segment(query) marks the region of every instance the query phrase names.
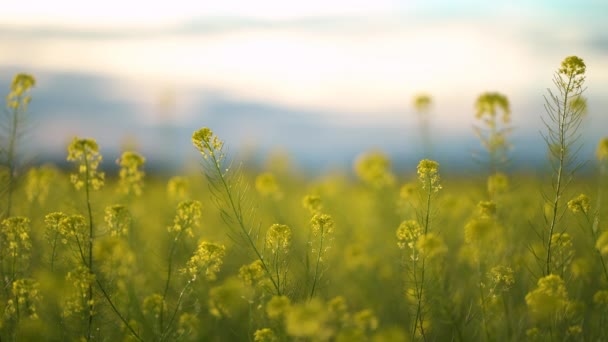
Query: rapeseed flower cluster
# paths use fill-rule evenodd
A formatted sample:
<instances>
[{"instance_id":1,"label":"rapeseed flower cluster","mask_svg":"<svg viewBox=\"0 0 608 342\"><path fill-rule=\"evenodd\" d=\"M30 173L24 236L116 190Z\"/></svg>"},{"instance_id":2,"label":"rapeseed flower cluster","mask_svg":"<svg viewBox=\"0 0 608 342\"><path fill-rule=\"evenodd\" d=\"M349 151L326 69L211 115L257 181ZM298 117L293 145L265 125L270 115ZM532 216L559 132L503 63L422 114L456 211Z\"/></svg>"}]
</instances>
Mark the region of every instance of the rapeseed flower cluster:
<instances>
[{"instance_id":1,"label":"rapeseed flower cluster","mask_svg":"<svg viewBox=\"0 0 608 342\"><path fill-rule=\"evenodd\" d=\"M133 194L138 197L142 194L144 173L141 169L145 162L145 158L136 152L127 151L122 154L120 158L116 161L120 168L119 175L120 179L119 184L119 189L122 193L129 194Z\"/></svg>"},{"instance_id":2,"label":"rapeseed flower cluster","mask_svg":"<svg viewBox=\"0 0 608 342\"><path fill-rule=\"evenodd\" d=\"M193 228L199 225L199 222L201 215L202 206L200 202L195 200L186 200L188 201L183 201L178 204L176 216L175 216L173 225L168 227L168 231L174 233L178 233L185 232L189 237L194 237Z\"/></svg>"},{"instance_id":3,"label":"rapeseed flower cluster","mask_svg":"<svg viewBox=\"0 0 608 342\"><path fill-rule=\"evenodd\" d=\"M31 99L29 92L36 84L35 78L31 75L23 73L19 73L14 77L10 87L10 92L6 98L8 108L19 111L26 112Z\"/></svg>"},{"instance_id":4,"label":"rapeseed flower cluster","mask_svg":"<svg viewBox=\"0 0 608 342\"><path fill-rule=\"evenodd\" d=\"M588 196L584 194L580 194L580 195L573 199L567 202L567 205L570 210L574 213L582 213L586 216L588 214L591 207L589 198Z\"/></svg>"},{"instance_id":5,"label":"rapeseed flower cluster","mask_svg":"<svg viewBox=\"0 0 608 342\"><path fill-rule=\"evenodd\" d=\"M205 278L210 281L215 280L220 269L223 263L223 259L225 255L225 247L222 245L205 241L202 241L198 246L194 254L187 262L186 267L182 269L182 273L186 274L190 281L196 281L198 278L200 273L204 272Z\"/></svg>"},{"instance_id":6,"label":"rapeseed flower cluster","mask_svg":"<svg viewBox=\"0 0 608 342\"><path fill-rule=\"evenodd\" d=\"M266 242L265 240L266 249L270 250L272 254L282 253L283 254L287 254L290 248L292 235L289 226L280 224L273 224L268 230L266 234Z\"/></svg>"},{"instance_id":7,"label":"rapeseed flower cluster","mask_svg":"<svg viewBox=\"0 0 608 342\"><path fill-rule=\"evenodd\" d=\"M358 157L355 163L355 172L360 179L366 183L376 188L380 188L392 185L395 181L395 177L390 169L391 165L391 161L386 155L381 152L369 152Z\"/></svg>"},{"instance_id":8,"label":"rapeseed flower cluster","mask_svg":"<svg viewBox=\"0 0 608 342\"><path fill-rule=\"evenodd\" d=\"M110 235L113 237L117 237L124 236L128 235L131 223L131 215L128 209L123 205L114 205L106 207L105 211L105 215L104 219L110 231Z\"/></svg>"},{"instance_id":9,"label":"rapeseed flower cluster","mask_svg":"<svg viewBox=\"0 0 608 342\"><path fill-rule=\"evenodd\" d=\"M554 274L550 274L538 280L537 287L525 296L525 300L531 315L535 319L540 322L549 323L556 319L559 319L566 309L569 303L567 290L563 279L559 276Z\"/></svg>"},{"instance_id":10,"label":"rapeseed flower cluster","mask_svg":"<svg viewBox=\"0 0 608 342\"><path fill-rule=\"evenodd\" d=\"M256 189L262 196L267 197L277 198L277 199L281 197L281 191L275 176L271 172L267 172L261 174L256 177L255 184Z\"/></svg>"},{"instance_id":11,"label":"rapeseed flower cluster","mask_svg":"<svg viewBox=\"0 0 608 342\"><path fill-rule=\"evenodd\" d=\"M99 190L104 184L105 174L97 169L102 160L102 156L99 153L99 147L95 140L91 139L83 139L75 137L68 147L68 155L67 160L77 163L78 169L77 173L71 175L71 181L78 190L82 188L86 185L95 190Z\"/></svg>"},{"instance_id":12,"label":"rapeseed flower cluster","mask_svg":"<svg viewBox=\"0 0 608 342\"><path fill-rule=\"evenodd\" d=\"M190 187L188 179L184 177L179 176L175 176L170 178L167 184L167 192L168 196L171 201L183 201L189 198L189 191Z\"/></svg>"},{"instance_id":13,"label":"rapeseed flower cluster","mask_svg":"<svg viewBox=\"0 0 608 342\"><path fill-rule=\"evenodd\" d=\"M216 136L214 134L212 130L206 127L204 127L193 133L192 137L192 141L193 145L197 148L202 155L205 160L209 158L213 159L218 163L223 159L223 155L221 151L223 146L223 142Z\"/></svg>"},{"instance_id":14,"label":"rapeseed flower cluster","mask_svg":"<svg viewBox=\"0 0 608 342\"><path fill-rule=\"evenodd\" d=\"M442 187L440 183L440 177L438 171L439 165L436 161L424 159L419 162L417 169L418 178L422 183L423 189L433 192L438 192Z\"/></svg>"},{"instance_id":15,"label":"rapeseed flower cluster","mask_svg":"<svg viewBox=\"0 0 608 342\"><path fill-rule=\"evenodd\" d=\"M26 176L25 186L25 190L27 198L30 203L37 201L40 205L44 204L48 196L51 185L58 175L57 168L47 165L37 168L33 168L29 170Z\"/></svg>"}]
</instances>

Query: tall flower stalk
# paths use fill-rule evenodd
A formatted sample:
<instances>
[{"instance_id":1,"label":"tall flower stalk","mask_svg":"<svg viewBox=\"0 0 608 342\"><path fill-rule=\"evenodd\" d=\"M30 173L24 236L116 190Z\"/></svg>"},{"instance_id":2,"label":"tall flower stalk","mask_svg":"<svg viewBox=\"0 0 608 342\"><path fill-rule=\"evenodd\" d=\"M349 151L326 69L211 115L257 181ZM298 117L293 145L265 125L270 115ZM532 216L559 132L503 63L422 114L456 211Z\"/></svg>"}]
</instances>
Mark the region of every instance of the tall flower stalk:
<instances>
[{"instance_id":1,"label":"tall flower stalk","mask_svg":"<svg viewBox=\"0 0 608 342\"><path fill-rule=\"evenodd\" d=\"M268 278L271 282L276 295L282 295L283 291L279 285L278 280L274 275L270 266L263 256L262 250L258 247L259 227L255 227L246 221L253 213L252 211L244 212L251 209L246 207L247 186L240 186L242 181L240 172L231 173L230 167L226 167L225 159L225 155L223 151L223 142L213 133L211 129L205 127L194 132L192 136L192 142L202 155L205 162L206 170L206 175L210 182L218 201L224 201L229 211L222 209L222 217L229 223L236 221L237 229L228 235L234 240L240 240L244 242L262 264L263 269ZM218 203L218 208L223 208L222 204Z\"/></svg>"},{"instance_id":2,"label":"tall flower stalk","mask_svg":"<svg viewBox=\"0 0 608 342\"><path fill-rule=\"evenodd\" d=\"M428 323L425 306L427 301L428 263L437 257L447 253L447 248L442 239L436 233L432 232L431 216L433 211L432 200L441 188L438 170L439 164L434 161L425 159L420 161L417 169L418 177L422 184L424 205L417 220L409 220L402 222L397 231L397 241L399 248L410 252L404 265L409 266L410 277L414 288L408 288L407 292L414 305L414 322L411 332L412 340L419 334L425 342L429 337L425 329Z\"/></svg>"},{"instance_id":3,"label":"tall flower stalk","mask_svg":"<svg viewBox=\"0 0 608 342\"><path fill-rule=\"evenodd\" d=\"M577 164L576 155L579 148L576 144L579 137L578 130L582 120L585 106L573 105L573 100L582 98L582 94L585 90L584 86L586 66L582 59L576 56L569 56L562 61L561 66L554 76L553 82L558 92L557 95L548 88L548 96L545 96L545 108L548 118L542 117L547 132L542 134L549 150L549 158L553 173L552 184L553 194L545 196L545 200L550 204L549 218L546 217L548 228L548 236L545 236L546 246L546 256L544 262L543 274L548 275L552 273L553 237L563 212L563 203L564 191L573 178L573 174L581 164Z\"/></svg>"},{"instance_id":4,"label":"tall flower stalk","mask_svg":"<svg viewBox=\"0 0 608 342\"><path fill-rule=\"evenodd\" d=\"M7 136L3 137L3 141L0 149L7 172L7 186L6 190L7 196L6 210L3 217L10 217L13 203L13 195L15 186L17 163L17 149L18 141L22 133L22 123L27 112L28 106L31 100L30 92L31 88L35 86L36 82L35 78L28 74L19 73L15 76L10 87L10 92L6 98L8 118L8 122L3 124L2 130L6 131Z\"/></svg>"}]
</instances>

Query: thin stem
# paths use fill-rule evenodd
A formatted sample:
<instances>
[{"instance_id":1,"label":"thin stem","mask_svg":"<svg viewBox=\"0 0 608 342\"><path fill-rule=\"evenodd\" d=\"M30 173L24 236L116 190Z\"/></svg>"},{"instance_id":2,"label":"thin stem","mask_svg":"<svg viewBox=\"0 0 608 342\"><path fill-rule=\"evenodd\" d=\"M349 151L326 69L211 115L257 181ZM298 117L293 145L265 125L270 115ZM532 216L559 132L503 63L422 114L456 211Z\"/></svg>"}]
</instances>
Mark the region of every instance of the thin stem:
<instances>
[{"instance_id":1,"label":"thin stem","mask_svg":"<svg viewBox=\"0 0 608 342\"><path fill-rule=\"evenodd\" d=\"M209 153L212 159L215 170L219 176L222 185L226 193L230 207L238 223L241 230L250 246L258 258L262 263L263 268L265 272L270 279L278 295L282 295L281 290L274 278L271 271L246 228L243 219L242 214L239 208L236 204L229 186L220 167L220 161L216 157L215 153ZM205 142L205 146L209 151L213 151L213 147L209 145L209 143Z\"/></svg>"},{"instance_id":2,"label":"thin stem","mask_svg":"<svg viewBox=\"0 0 608 342\"><path fill-rule=\"evenodd\" d=\"M108 294L103 287L99 279L96 278L96 281L99 288L102 294L111 307L114 312L125 325L132 335L139 341L143 341L143 340L139 335L133 328L127 320L118 310Z\"/></svg>"},{"instance_id":3,"label":"thin stem","mask_svg":"<svg viewBox=\"0 0 608 342\"><path fill-rule=\"evenodd\" d=\"M172 260L177 242L180 236L182 231L179 231L173 240L172 243L168 260L168 265L167 276L165 286L163 293L161 309L160 308L159 323L160 331L163 331L164 310L164 306L169 288L172 274Z\"/></svg>"},{"instance_id":4,"label":"thin stem","mask_svg":"<svg viewBox=\"0 0 608 342\"><path fill-rule=\"evenodd\" d=\"M88 262L89 271L94 274L93 265L93 246L94 236L93 219L91 206L90 199L89 176L89 162L86 153L86 147L83 143L83 150L85 150L84 158L85 166L85 188L87 207L89 221ZM91 284L89 284L88 291L89 315L88 320L87 337L87 341L91 340L93 321L93 288Z\"/></svg>"},{"instance_id":5,"label":"thin stem","mask_svg":"<svg viewBox=\"0 0 608 342\"><path fill-rule=\"evenodd\" d=\"M558 113L559 139L560 148L559 155L559 164L556 178L555 195L553 202L552 215L551 223L549 229L549 233L547 245L546 265L545 270L545 275L551 274L551 259L552 237L557 221L559 201L563 191L562 186L563 177L562 176L565 167L566 147L566 129L565 120L567 119L568 107L567 107L572 78L570 77L568 81L568 84L564 91L563 107L561 109L561 113ZM550 149L555 147L549 146Z\"/></svg>"},{"instance_id":6,"label":"thin stem","mask_svg":"<svg viewBox=\"0 0 608 342\"><path fill-rule=\"evenodd\" d=\"M318 253L316 263L315 271L313 280L312 289L310 295L311 299L314 295L315 290L318 279L318 275L321 258L322 251L323 247L324 237L323 226L321 226L320 237L320 241Z\"/></svg>"}]
</instances>

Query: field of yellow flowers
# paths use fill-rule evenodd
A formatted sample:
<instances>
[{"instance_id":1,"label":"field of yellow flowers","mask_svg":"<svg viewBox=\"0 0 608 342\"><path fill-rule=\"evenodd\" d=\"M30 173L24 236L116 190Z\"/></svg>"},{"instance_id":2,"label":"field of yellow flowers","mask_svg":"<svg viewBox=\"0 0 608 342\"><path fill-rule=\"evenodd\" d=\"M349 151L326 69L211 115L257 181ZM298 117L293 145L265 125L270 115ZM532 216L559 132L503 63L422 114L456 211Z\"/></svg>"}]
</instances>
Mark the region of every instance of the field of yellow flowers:
<instances>
[{"instance_id":1,"label":"field of yellow flowers","mask_svg":"<svg viewBox=\"0 0 608 342\"><path fill-rule=\"evenodd\" d=\"M587 107L583 95L586 67L580 57L566 57L555 74L554 89L546 95L545 132L549 166L545 175L507 174L510 109L508 99L499 93L484 93L476 101L478 125L475 130L486 152L480 158L480 173L466 177L443 174L441 165L427 158L420 161L415 174L394 174L389 158L380 152L363 153L355 162L355 177L333 173L307 179L277 160L262 171L243 167L224 152L224 141L206 127L192 134L193 148L200 152L200 171L164 179L145 174L145 157L134 151L125 151L117 162L120 172L106 175L102 169L102 150L93 138L74 138L65 152L73 167L69 171L46 165L25 170L18 168L19 118L26 112L35 78L25 74L16 75L7 99L2 146L0 253L0 340L173 341L549 341L608 340L608 213L605 202L608 182L608 138L599 142L595 159L587 164L596 171L580 177L577 132ZM423 114L432 100L427 95L416 98L416 107Z\"/></svg>"}]
</instances>

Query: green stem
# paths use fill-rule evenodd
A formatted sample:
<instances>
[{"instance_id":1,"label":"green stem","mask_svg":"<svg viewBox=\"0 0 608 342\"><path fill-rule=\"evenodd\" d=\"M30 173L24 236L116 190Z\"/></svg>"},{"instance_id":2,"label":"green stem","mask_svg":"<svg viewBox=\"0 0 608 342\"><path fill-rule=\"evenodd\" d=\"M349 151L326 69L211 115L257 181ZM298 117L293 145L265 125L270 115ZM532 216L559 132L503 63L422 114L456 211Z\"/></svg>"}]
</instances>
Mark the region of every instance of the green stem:
<instances>
[{"instance_id":1,"label":"green stem","mask_svg":"<svg viewBox=\"0 0 608 342\"><path fill-rule=\"evenodd\" d=\"M215 153L208 153L211 157L215 170L219 176L223 187L226 193L230 207L238 223L241 230L250 246L258 258L262 263L263 269L271 281L278 295L282 295L281 290L274 278L271 271L246 228L242 215L234 200L229 186L220 167L220 162L216 157ZM204 142L208 151L214 151L213 147L206 142Z\"/></svg>"},{"instance_id":2,"label":"green stem","mask_svg":"<svg viewBox=\"0 0 608 342\"><path fill-rule=\"evenodd\" d=\"M88 159L86 155L86 147L83 143L83 151L85 151L84 159L85 165L85 191L86 195L87 209L89 221L89 230L88 253L88 267L90 272L94 275L93 264L93 249L94 233L93 218L90 200L89 175L89 163ZM90 341L92 337L93 315L93 288L92 284L89 284L88 291L89 314L88 317L87 341Z\"/></svg>"},{"instance_id":3,"label":"green stem","mask_svg":"<svg viewBox=\"0 0 608 342\"><path fill-rule=\"evenodd\" d=\"M563 191L562 186L562 175L564 171L564 167L566 154L566 131L565 122L568 111L567 104L572 78L569 78L568 84L565 90L563 103L562 112L558 114L559 138L560 149L559 154L559 163L558 172L556 177L555 196L553 202L553 206L551 223L549 229L549 233L547 245L546 265L545 270L545 275L551 274L551 258L552 236L557 223L558 209L559 202ZM550 149L555 147L549 146Z\"/></svg>"}]
</instances>

